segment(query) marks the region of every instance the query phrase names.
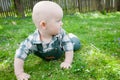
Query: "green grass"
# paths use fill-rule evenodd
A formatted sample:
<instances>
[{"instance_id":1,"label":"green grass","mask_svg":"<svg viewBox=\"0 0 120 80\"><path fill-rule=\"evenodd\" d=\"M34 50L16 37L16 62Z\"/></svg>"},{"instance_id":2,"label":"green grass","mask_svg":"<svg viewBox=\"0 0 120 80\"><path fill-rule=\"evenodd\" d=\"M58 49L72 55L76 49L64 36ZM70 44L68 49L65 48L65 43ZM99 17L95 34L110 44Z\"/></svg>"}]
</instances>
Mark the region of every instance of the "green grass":
<instances>
[{"instance_id":1,"label":"green grass","mask_svg":"<svg viewBox=\"0 0 120 80\"><path fill-rule=\"evenodd\" d=\"M120 12L108 13L104 15L99 13L100 12L97 12L93 13L87 13L83 14L79 13L75 13L74 15L65 15L63 19L63 24L64 22L63 28L69 33L73 33L78 36L81 42L82 46L80 50L75 52L74 56L74 60L72 66L72 68L68 70L64 70L60 69L60 64L64 58L64 57L56 61L52 61L48 62L44 61L37 57L33 55L30 55L27 59L24 66L25 70L25 72L29 73L31 76L31 80L120 80ZM14 73L13 63L15 51L19 46L20 42L24 40L30 34L34 32L35 28L35 27L31 19L31 17L28 17L23 19L17 18L5 18L0 19L0 80L14 80L16 79Z\"/></svg>"}]
</instances>

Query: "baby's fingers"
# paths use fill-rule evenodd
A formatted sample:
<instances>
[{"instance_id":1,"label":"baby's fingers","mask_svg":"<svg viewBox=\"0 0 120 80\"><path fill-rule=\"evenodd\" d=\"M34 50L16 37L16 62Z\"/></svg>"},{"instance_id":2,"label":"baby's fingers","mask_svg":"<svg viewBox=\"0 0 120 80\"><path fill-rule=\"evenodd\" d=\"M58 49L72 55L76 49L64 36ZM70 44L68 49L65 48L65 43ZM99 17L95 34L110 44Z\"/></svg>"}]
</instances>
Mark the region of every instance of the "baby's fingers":
<instances>
[{"instance_id":1,"label":"baby's fingers","mask_svg":"<svg viewBox=\"0 0 120 80\"><path fill-rule=\"evenodd\" d=\"M71 65L68 63L65 62L61 63L60 67L63 69L67 69L71 68Z\"/></svg>"}]
</instances>

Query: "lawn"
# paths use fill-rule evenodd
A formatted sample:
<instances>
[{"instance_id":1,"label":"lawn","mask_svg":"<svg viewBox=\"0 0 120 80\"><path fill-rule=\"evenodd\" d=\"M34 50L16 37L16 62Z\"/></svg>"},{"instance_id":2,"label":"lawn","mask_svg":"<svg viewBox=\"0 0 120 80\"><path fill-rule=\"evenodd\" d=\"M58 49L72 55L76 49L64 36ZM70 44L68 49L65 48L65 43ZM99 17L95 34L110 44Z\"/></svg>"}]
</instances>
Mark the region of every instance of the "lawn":
<instances>
[{"instance_id":1,"label":"lawn","mask_svg":"<svg viewBox=\"0 0 120 80\"><path fill-rule=\"evenodd\" d=\"M37 57L32 54L28 57L24 65L25 71L31 75L31 79L29 80L120 80L120 12L116 12L112 13L102 14L98 12L94 12L96 13L76 13L73 15L65 15L63 19L63 23L64 23L63 27L67 32L68 33L73 33L78 36L80 40L82 45L81 49L75 52L74 56L74 60L71 69L67 70L60 69L60 63L64 60L64 56L60 59L56 61L52 61L48 62L41 59ZM19 18L5 18L0 19L0 80L16 80L16 78L14 74L14 68L13 63L15 51L19 46L20 42L24 40L30 34L34 32L35 28L35 27L32 21L31 17L27 17L23 19Z\"/></svg>"}]
</instances>

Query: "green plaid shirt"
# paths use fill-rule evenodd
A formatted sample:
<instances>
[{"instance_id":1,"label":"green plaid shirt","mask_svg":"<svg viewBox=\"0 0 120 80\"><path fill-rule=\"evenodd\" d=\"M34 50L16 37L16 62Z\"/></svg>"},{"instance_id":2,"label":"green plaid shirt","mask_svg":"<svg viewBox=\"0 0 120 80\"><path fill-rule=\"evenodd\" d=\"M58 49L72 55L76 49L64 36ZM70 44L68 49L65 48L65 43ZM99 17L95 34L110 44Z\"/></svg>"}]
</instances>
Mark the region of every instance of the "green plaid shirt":
<instances>
[{"instance_id":1,"label":"green plaid shirt","mask_svg":"<svg viewBox=\"0 0 120 80\"><path fill-rule=\"evenodd\" d=\"M16 51L15 57L20 58L24 60L26 59L29 54L33 53L38 50L36 45L38 44L42 44L43 50L45 52L54 47L51 46L52 43L54 43L54 40L55 42L58 37L61 43L62 44L57 46L61 46L65 52L69 51L73 51L73 45L69 38L66 34L64 30L65 29L61 29L60 33L58 35L54 36L53 37L50 43L48 44L46 44L41 41L39 35L40 37L40 34L38 30L37 30L20 44L20 46Z\"/></svg>"}]
</instances>

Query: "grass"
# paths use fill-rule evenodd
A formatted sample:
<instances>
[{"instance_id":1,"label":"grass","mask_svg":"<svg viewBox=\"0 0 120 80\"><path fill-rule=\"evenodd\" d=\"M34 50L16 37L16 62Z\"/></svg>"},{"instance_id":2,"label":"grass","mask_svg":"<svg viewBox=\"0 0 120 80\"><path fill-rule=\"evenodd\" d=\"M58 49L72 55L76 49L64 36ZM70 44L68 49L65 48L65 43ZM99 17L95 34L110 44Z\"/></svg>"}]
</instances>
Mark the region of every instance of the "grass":
<instances>
[{"instance_id":1,"label":"grass","mask_svg":"<svg viewBox=\"0 0 120 80\"><path fill-rule=\"evenodd\" d=\"M64 22L63 28L69 33L73 33L78 36L82 44L82 46L80 50L75 52L74 56L74 60L72 66L72 68L68 70L64 70L60 69L60 64L64 58L64 57L56 61L52 61L48 62L44 61L37 57L33 55L30 55L27 59L24 66L25 70L25 72L29 73L31 76L31 80L120 80L120 52L120 12L108 13L104 15L99 13L100 12L96 12L94 13L87 13L83 14L79 13L75 13L74 15L65 15L63 19L63 24ZM28 35L34 32L35 28L30 16L26 18L22 19L18 18L5 18L0 19L0 80L15 80L16 78L14 74L14 70L13 63L15 51L19 46L20 42L24 40Z\"/></svg>"}]
</instances>

